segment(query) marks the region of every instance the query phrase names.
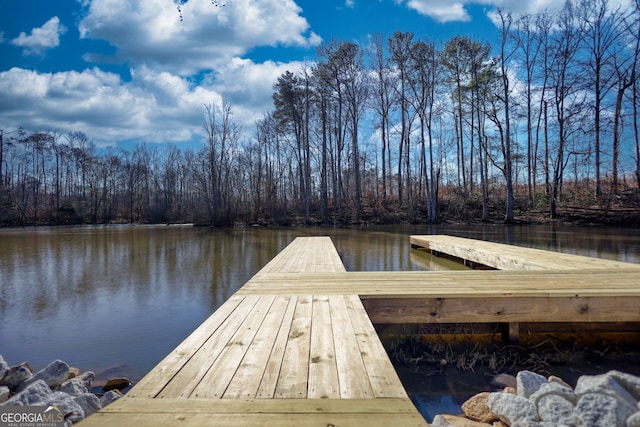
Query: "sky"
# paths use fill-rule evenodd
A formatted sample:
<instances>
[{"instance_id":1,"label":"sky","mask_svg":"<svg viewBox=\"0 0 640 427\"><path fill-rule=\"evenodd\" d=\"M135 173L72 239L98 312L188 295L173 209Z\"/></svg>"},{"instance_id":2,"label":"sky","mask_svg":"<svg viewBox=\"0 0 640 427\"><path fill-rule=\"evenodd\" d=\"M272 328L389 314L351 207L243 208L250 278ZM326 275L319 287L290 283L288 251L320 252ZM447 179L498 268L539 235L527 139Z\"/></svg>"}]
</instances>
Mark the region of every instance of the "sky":
<instances>
[{"instance_id":1,"label":"sky","mask_svg":"<svg viewBox=\"0 0 640 427\"><path fill-rule=\"evenodd\" d=\"M202 126L204 104L220 104L222 99L232 106L233 117L249 139L253 133L255 121L272 108L273 83L286 71L298 71L313 60L318 46L333 39L353 41L364 47L372 34L389 36L397 29L441 43L456 35L467 35L491 42L497 40L498 31L487 15L498 6L517 15L524 12L557 11L563 3L557 0L240 0L64 0L0 0L0 129L9 132L21 127L28 131L85 132L99 147L110 146L128 147L138 142L165 144L170 143L179 147L201 143L204 137Z\"/></svg>"}]
</instances>

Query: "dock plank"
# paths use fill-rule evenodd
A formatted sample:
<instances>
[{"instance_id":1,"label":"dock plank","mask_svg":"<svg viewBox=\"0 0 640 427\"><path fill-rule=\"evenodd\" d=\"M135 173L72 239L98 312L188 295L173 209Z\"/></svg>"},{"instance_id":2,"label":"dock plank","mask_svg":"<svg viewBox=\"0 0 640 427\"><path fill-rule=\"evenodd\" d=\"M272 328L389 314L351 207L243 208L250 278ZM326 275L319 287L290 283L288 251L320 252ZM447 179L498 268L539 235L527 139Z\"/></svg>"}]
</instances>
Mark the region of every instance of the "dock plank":
<instances>
[{"instance_id":1,"label":"dock plank","mask_svg":"<svg viewBox=\"0 0 640 427\"><path fill-rule=\"evenodd\" d=\"M280 326L264 372L260 383L256 397L260 399L271 399L275 397L277 384L280 373L289 335L291 330L291 326L298 300L298 296L290 296L287 308Z\"/></svg>"},{"instance_id":2,"label":"dock plank","mask_svg":"<svg viewBox=\"0 0 640 427\"><path fill-rule=\"evenodd\" d=\"M309 376L308 391L307 395L308 399L329 398L335 399L340 398L340 394L333 333L331 325L332 321L328 296L324 295L320 296L314 296L313 307L310 352Z\"/></svg>"},{"instance_id":3,"label":"dock plank","mask_svg":"<svg viewBox=\"0 0 640 427\"><path fill-rule=\"evenodd\" d=\"M302 295L298 297L296 306L289 333L277 383L274 397L286 399L297 398L306 398L308 386L309 355L311 332L312 305L313 295Z\"/></svg>"},{"instance_id":4,"label":"dock plank","mask_svg":"<svg viewBox=\"0 0 640 427\"><path fill-rule=\"evenodd\" d=\"M373 393L365 366L353 328L349 311L346 304L344 295L330 295L329 298L331 309L332 324L336 357L336 362L340 386L340 396L343 398L373 398Z\"/></svg>"},{"instance_id":5,"label":"dock plank","mask_svg":"<svg viewBox=\"0 0 640 427\"><path fill-rule=\"evenodd\" d=\"M389 366L389 362L387 354L379 338L359 297L352 295L344 297L348 308L352 314L351 319L362 357L366 368L373 394L375 398L407 397L406 392L393 368Z\"/></svg>"},{"instance_id":6,"label":"dock plank","mask_svg":"<svg viewBox=\"0 0 640 427\"><path fill-rule=\"evenodd\" d=\"M251 279L236 295L244 295L280 293L285 289L287 293L292 295L308 293L308 289L314 289L317 293L342 295L346 292L368 298L374 298L430 296L441 298L461 297L470 299L489 297L499 298L520 297L624 296L635 297L640 295L639 277L638 270L630 269L610 271L603 269L578 271L572 270L548 270L506 271L501 270L467 271L418 271L396 272L366 272L277 274Z\"/></svg>"},{"instance_id":7,"label":"dock plank","mask_svg":"<svg viewBox=\"0 0 640 427\"><path fill-rule=\"evenodd\" d=\"M209 369L192 392L193 397L200 398L220 398L224 394L236 373L240 368L239 362L244 358L275 299L275 296L263 296L246 318L242 325L238 327L236 332L222 350L212 366Z\"/></svg>"},{"instance_id":8,"label":"dock plank","mask_svg":"<svg viewBox=\"0 0 640 427\"><path fill-rule=\"evenodd\" d=\"M252 342L237 371L223 395L224 399L252 399L258 396L260 384L267 369L269 357L277 342L277 336L283 323L287 317L287 311L291 297L279 295L277 296Z\"/></svg>"},{"instance_id":9,"label":"dock plank","mask_svg":"<svg viewBox=\"0 0 640 427\"><path fill-rule=\"evenodd\" d=\"M409 399L309 399L261 400L160 399L137 399L125 398L112 404L82 422L82 426L120 425L153 426L164 425L233 427L238 426L283 426L288 427L307 426L311 427L332 425L344 427L385 427L393 425L400 425L410 427L424 427L428 425L415 409Z\"/></svg>"}]
</instances>

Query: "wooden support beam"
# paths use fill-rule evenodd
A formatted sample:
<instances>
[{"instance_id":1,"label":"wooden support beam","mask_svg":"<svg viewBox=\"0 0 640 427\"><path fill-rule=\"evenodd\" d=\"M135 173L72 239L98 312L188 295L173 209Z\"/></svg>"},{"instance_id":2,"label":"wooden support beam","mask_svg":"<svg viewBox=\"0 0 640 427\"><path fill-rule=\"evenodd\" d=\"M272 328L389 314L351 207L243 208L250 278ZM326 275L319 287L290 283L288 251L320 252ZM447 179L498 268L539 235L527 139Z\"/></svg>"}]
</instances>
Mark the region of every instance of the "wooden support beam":
<instances>
[{"instance_id":1,"label":"wooden support beam","mask_svg":"<svg viewBox=\"0 0 640 427\"><path fill-rule=\"evenodd\" d=\"M363 304L374 324L431 323L442 323L541 322L609 322L613 320L623 322L640 322L640 297L633 298L625 297L551 297L473 298L430 298L426 297L404 298L372 298L362 297Z\"/></svg>"}]
</instances>

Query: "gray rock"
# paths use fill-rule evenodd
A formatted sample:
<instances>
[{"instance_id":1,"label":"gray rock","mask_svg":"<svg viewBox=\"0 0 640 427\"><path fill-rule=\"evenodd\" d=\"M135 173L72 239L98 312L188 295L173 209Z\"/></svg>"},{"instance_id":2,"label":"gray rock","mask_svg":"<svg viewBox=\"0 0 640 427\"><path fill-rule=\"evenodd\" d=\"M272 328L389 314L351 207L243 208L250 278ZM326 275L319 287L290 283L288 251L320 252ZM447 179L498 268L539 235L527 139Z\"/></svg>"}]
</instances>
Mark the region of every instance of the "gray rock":
<instances>
[{"instance_id":1,"label":"gray rock","mask_svg":"<svg viewBox=\"0 0 640 427\"><path fill-rule=\"evenodd\" d=\"M493 377L491 381L492 384L502 388L509 387L516 389L517 385L516 377L512 375L502 373Z\"/></svg>"},{"instance_id":2,"label":"gray rock","mask_svg":"<svg viewBox=\"0 0 640 427\"><path fill-rule=\"evenodd\" d=\"M84 382L75 378L74 379L68 380L60 386L57 390L68 394L74 397L79 396L83 394L90 392L89 391L84 384Z\"/></svg>"},{"instance_id":3,"label":"gray rock","mask_svg":"<svg viewBox=\"0 0 640 427\"><path fill-rule=\"evenodd\" d=\"M429 425L432 427L452 427L452 426L443 415L436 415L433 419L433 420Z\"/></svg>"},{"instance_id":4,"label":"gray rock","mask_svg":"<svg viewBox=\"0 0 640 427\"><path fill-rule=\"evenodd\" d=\"M68 421L75 423L80 421L85 418L84 410L82 408L79 404L75 402L73 398L67 394L62 392L53 392L48 397L44 404L50 406L56 406L63 412L65 419L65 423Z\"/></svg>"},{"instance_id":5,"label":"gray rock","mask_svg":"<svg viewBox=\"0 0 640 427\"><path fill-rule=\"evenodd\" d=\"M1 404L9 399L10 393L10 391L8 387L6 386L0 386L0 404Z\"/></svg>"},{"instance_id":6,"label":"gray rock","mask_svg":"<svg viewBox=\"0 0 640 427\"><path fill-rule=\"evenodd\" d=\"M117 400L122 397L122 395L119 391L115 390L113 390L106 392L100 399L100 403L102 408L103 408Z\"/></svg>"},{"instance_id":7,"label":"gray rock","mask_svg":"<svg viewBox=\"0 0 640 427\"><path fill-rule=\"evenodd\" d=\"M74 380L81 381L86 388L87 390L91 390L93 381L95 379L95 375L94 372L90 371L86 371L74 379Z\"/></svg>"},{"instance_id":8,"label":"gray rock","mask_svg":"<svg viewBox=\"0 0 640 427\"><path fill-rule=\"evenodd\" d=\"M539 389L528 398L538 405L538 400L549 395L555 395L563 398L567 400L573 404L577 403L578 398L573 390L564 386L559 383L555 382L549 382L541 385Z\"/></svg>"},{"instance_id":9,"label":"gray rock","mask_svg":"<svg viewBox=\"0 0 640 427\"><path fill-rule=\"evenodd\" d=\"M31 384L37 381L42 380L52 389L60 386L69 376L69 365L59 359L52 362L46 367L38 372L30 378L21 383L16 389L18 392L23 390Z\"/></svg>"},{"instance_id":10,"label":"gray rock","mask_svg":"<svg viewBox=\"0 0 640 427\"><path fill-rule=\"evenodd\" d=\"M40 405L44 405L47 400L49 395L52 393L50 388L42 379L32 384L22 391L18 393L2 404L2 405L13 406L11 405L19 406Z\"/></svg>"},{"instance_id":11,"label":"gray rock","mask_svg":"<svg viewBox=\"0 0 640 427\"><path fill-rule=\"evenodd\" d=\"M524 370L518 373L516 377L517 386L516 388L518 396L528 398L539 389L542 384L547 383L547 379L543 376L533 372Z\"/></svg>"},{"instance_id":12,"label":"gray rock","mask_svg":"<svg viewBox=\"0 0 640 427\"><path fill-rule=\"evenodd\" d=\"M623 387L634 397L636 401L640 401L640 377L618 371L610 371L608 374L613 378Z\"/></svg>"},{"instance_id":13,"label":"gray rock","mask_svg":"<svg viewBox=\"0 0 640 427\"><path fill-rule=\"evenodd\" d=\"M535 406L531 401L524 397L507 393L491 393L487 400L487 404L493 413L495 414L504 422L511 425L517 421L538 421L538 415Z\"/></svg>"},{"instance_id":14,"label":"gray rock","mask_svg":"<svg viewBox=\"0 0 640 427\"><path fill-rule=\"evenodd\" d=\"M565 381L563 379L553 375L552 375L548 377L547 381L551 383L557 383L566 387L572 389L571 385L570 385Z\"/></svg>"},{"instance_id":15,"label":"gray rock","mask_svg":"<svg viewBox=\"0 0 640 427\"><path fill-rule=\"evenodd\" d=\"M74 398L74 400L83 410L85 418L96 412L102 408L100 401L97 396L91 393L86 393L81 395Z\"/></svg>"},{"instance_id":16,"label":"gray rock","mask_svg":"<svg viewBox=\"0 0 640 427\"><path fill-rule=\"evenodd\" d=\"M3 358L1 354L0 356L0 381L3 379L8 369L8 365L6 361Z\"/></svg>"},{"instance_id":17,"label":"gray rock","mask_svg":"<svg viewBox=\"0 0 640 427\"><path fill-rule=\"evenodd\" d=\"M626 427L640 427L640 411L638 411L633 414L627 418L626 425Z\"/></svg>"},{"instance_id":18,"label":"gray rock","mask_svg":"<svg viewBox=\"0 0 640 427\"><path fill-rule=\"evenodd\" d=\"M558 395L552 394L548 394L538 399L537 404L537 411L541 421L552 422L563 424L570 426L576 426L576 419L574 413L574 403Z\"/></svg>"},{"instance_id":19,"label":"gray rock","mask_svg":"<svg viewBox=\"0 0 640 427\"><path fill-rule=\"evenodd\" d=\"M637 400L613 377L609 373L605 374L590 376L583 376L578 379L575 390L576 395L581 396L588 394L601 394L611 396L619 400L631 408L633 413L635 411Z\"/></svg>"},{"instance_id":20,"label":"gray rock","mask_svg":"<svg viewBox=\"0 0 640 427\"><path fill-rule=\"evenodd\" d=\"M614 396L606 394L588 393L581 396L575 408L574 412L579 426L584 427L621 426L625 426L627 420L635 411L622 401Z\"/></svg>"},{"instance_id":21,"label":"gray rock","mask_svg":"<svg viewBox=\"0 0 640 427\"><path fill-rule=\"evenodd\" d=\"M0 380L0 384L8 387L12 390L16 388L19 385L33 376L31 369L27 363L23 363L16 366L9 367L6 371L4 377Z\"/></svg>"}]
</instances>

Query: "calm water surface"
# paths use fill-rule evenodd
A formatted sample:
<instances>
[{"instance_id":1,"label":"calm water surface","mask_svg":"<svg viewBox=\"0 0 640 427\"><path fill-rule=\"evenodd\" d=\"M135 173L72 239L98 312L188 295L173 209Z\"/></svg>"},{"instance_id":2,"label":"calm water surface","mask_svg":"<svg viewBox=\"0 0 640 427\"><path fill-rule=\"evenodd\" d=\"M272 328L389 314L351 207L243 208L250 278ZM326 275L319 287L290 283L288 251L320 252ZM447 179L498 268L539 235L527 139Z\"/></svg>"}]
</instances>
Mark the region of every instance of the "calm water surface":
<instances>
[{"instance_id":1,"label":"calm water surface","mask_svg":"<svg viewBox=\"0 0 640 427\"><path fill-rule=\"evenodd\" d=\"M0 231L0 353L10 365L27 361L38 370L57 357L83 370L93 370L100 377L124 375L135 381L142 377L266 263L297 236L330 235L348 271L456 269L459 265L410 249L409 234L447 234L636 263L640 263L640 229L539 226L426 226L347 228L290 228L286 229L254 228L215 230L185 226L126 226L99 226L5 229Z\"/></svg>"}]
</instances>

